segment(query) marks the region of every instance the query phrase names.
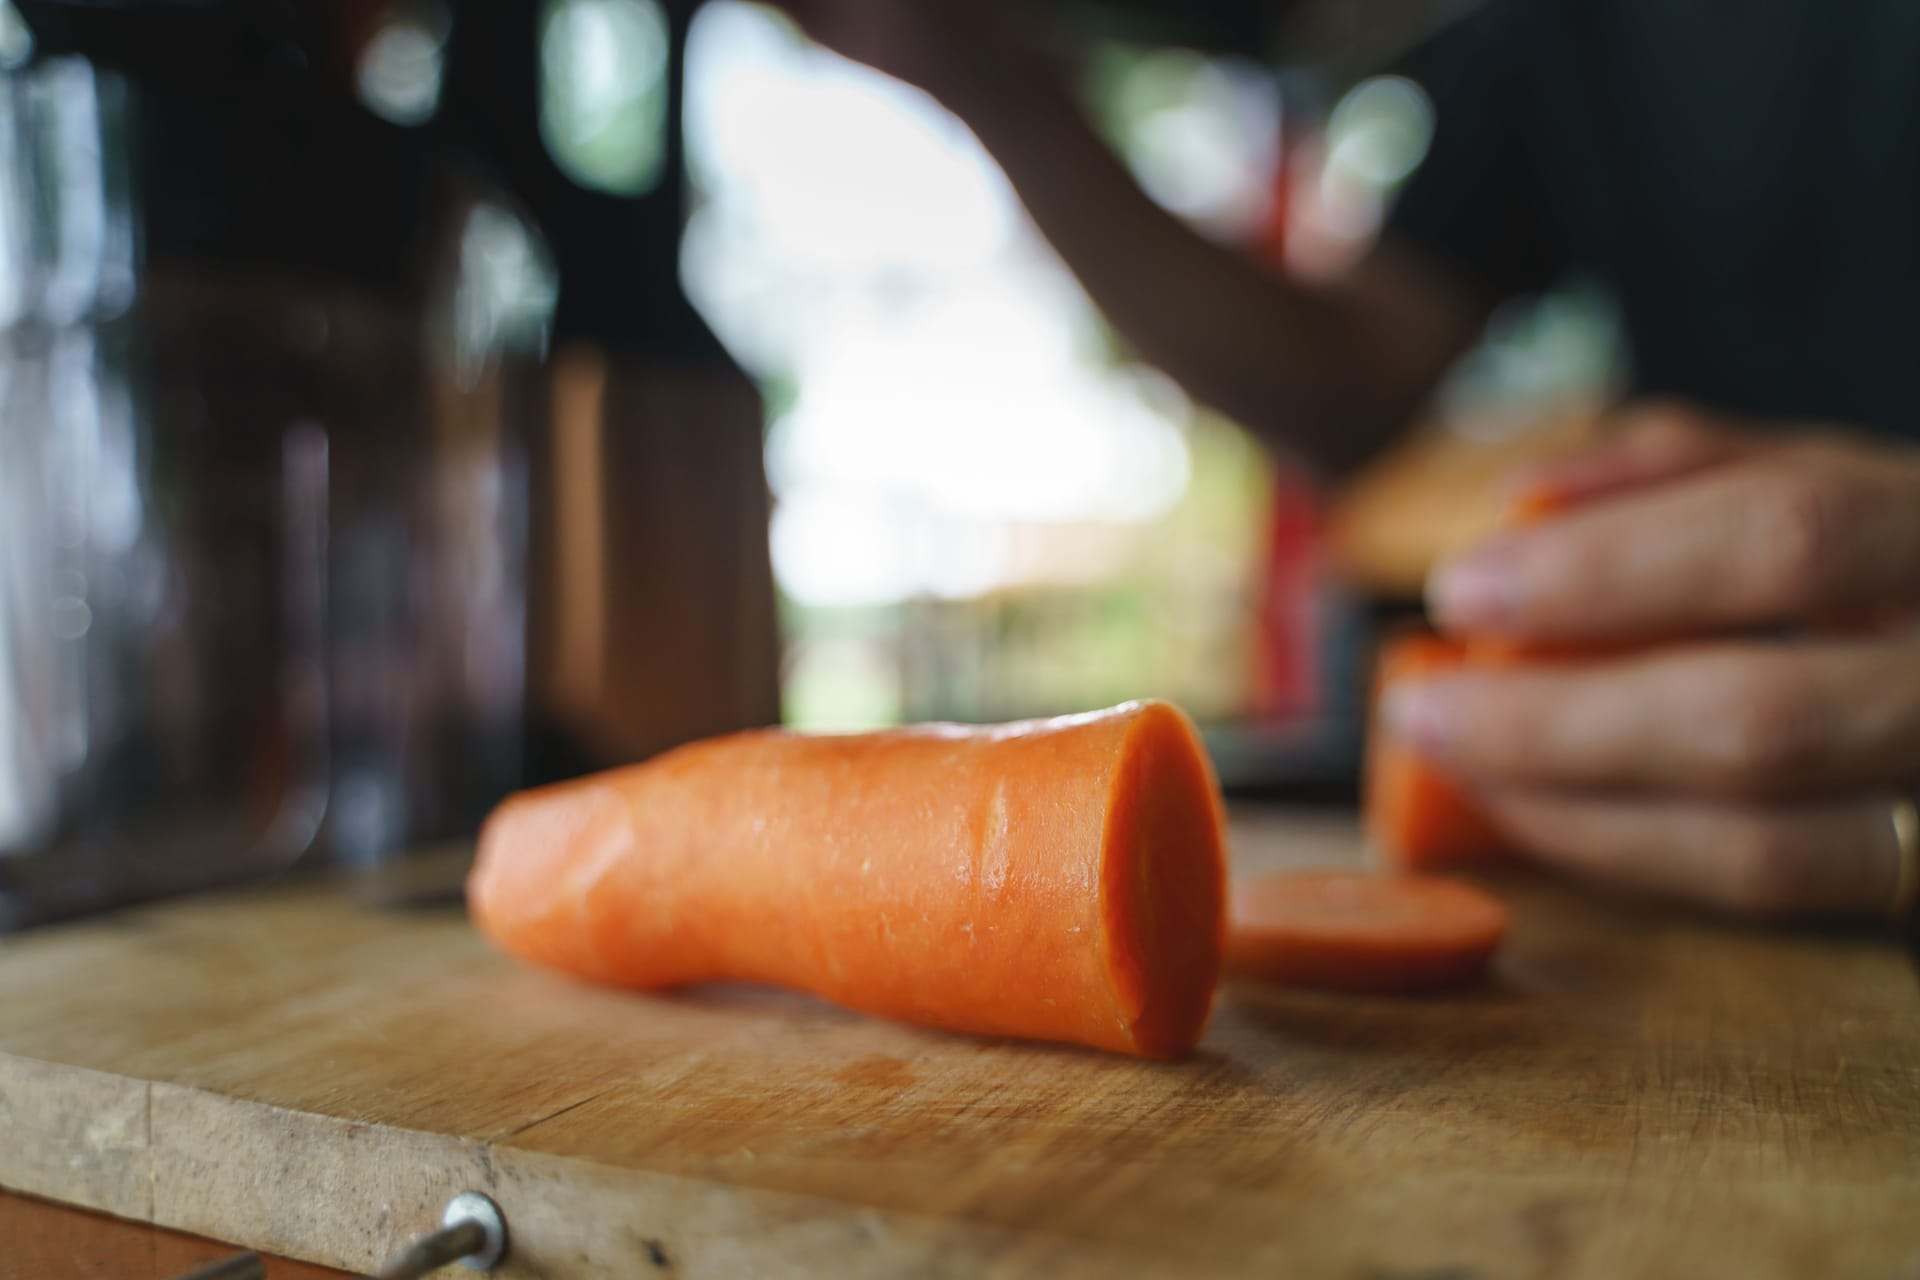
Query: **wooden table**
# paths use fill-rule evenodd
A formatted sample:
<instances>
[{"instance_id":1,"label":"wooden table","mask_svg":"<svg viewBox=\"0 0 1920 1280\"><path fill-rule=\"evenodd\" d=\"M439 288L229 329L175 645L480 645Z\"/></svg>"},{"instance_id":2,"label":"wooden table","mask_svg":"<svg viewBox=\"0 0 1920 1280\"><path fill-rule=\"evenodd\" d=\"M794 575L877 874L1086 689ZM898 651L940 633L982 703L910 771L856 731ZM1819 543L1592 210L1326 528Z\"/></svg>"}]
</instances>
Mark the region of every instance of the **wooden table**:
<instances>
[{"instance_id":1,"label":"wooden table","mask_svg":"<svg viewBox=\"0 0 1920 1280\"><path fill-rule=\"evenodd\" d=\"M1357 998L1231 985L1196 1056L1167 1067L1082 1051L947 1036L874 1021L781 993L719 989L663 998L584 988L490 954L456 912L375 913L307 887L203 899L26 936L0 953L0 1184L299 1257L368 1270L463 1188L492 1193L512 1223L512 1276L1228 1276L1470 1278L1572 1276L1908 1277L1920 1275L1920 989L1907 956L1883 939L1752 932L1517 878L1502 884L1519 916L1489 985L1438 999ZM1353 862L1359 851L1349 823L1250 818L1236 826L1236 866Z\"/></svg>"}]
</instances>

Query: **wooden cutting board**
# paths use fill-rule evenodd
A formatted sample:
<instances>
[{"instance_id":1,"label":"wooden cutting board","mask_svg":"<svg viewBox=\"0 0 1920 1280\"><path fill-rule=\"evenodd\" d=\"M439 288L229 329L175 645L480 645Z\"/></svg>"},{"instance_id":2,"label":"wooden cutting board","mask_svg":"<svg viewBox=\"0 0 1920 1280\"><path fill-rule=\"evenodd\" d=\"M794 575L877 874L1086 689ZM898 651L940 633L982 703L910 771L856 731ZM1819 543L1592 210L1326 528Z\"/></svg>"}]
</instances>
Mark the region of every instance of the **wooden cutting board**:
<instances>
[{"instance_id":1,"label":"wooden cutting board","mask_svg":"<svg viewBox=\"0 0 1920 1280\"><path fill-rule=\"evenodd\" d=\"M1563 1276L1913 1277L1920 1263L1920 993L1909 959L1886 941L1748 932L1516 881L1517 929L1490 985L1442 999L1354 998L1231 985L1200 1053L1180 1066L915 1031L773 992L716 989L663 999L587 988L494 957L453 910L382 914L311 886L169 904L0 943L0 1185L316 1261L368 1270L469 1187L496 1197L514 1234L508 1276L1324 1276L1436 1280ZM1350 826L1266 818L1237 826L1237 866L1356 861Z\"/></svg>"}]
</instances>

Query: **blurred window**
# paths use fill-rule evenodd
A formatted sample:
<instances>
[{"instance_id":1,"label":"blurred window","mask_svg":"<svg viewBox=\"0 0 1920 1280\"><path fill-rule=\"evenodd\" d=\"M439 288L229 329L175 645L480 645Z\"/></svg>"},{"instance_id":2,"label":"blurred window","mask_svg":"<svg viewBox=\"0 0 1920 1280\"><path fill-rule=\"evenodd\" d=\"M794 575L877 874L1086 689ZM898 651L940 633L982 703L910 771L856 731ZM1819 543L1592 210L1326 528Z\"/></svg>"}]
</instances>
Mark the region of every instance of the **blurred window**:
<instances>
[{"instance_id":1,"label":"blurred window","mask_svg":"<svg viewBox=\"0 0 1920 1280\"><path fill-rule=\"evenodd\" d=\"M442 86L444 48L449 22L444 10L422 6L397 6L388 12L362 49L357 66L357 86L360 99L373 113L395 124L414 127L430 120L437 108Z\"/></svg>"},{"instance_id":2,"label":"blurred window","mask_svg":"<svg viewBox=\"0 0 1920 1280\"><path fill-rule=\"evenodd\" d=\"M552 0L542 16L540 49L542 70L541 131L550 154L567 175L585 187L625 196L642 195L658 182L664 161L669 39L666 15L657 0Z\"/></svg>"},{"instance_id":3,"label":"blurred window","mask_svg":"<svg viewBox=\"0 0 1920 1280\"><path fill-rule=\"evenodd\" d=\"M1236 426L1196 409L1168 380L1122 353L1081 290L1027 220L1006 181L969 133L922 93L814 47L771 10L724 0L703 7L690 34L686 131L697 200L683 250L688 293L768 395L773 560L787 627L786 712L790 722L822 728L925 718L993 719L1079 708L1150 694L1171 697L1206 719L1236 715L1246 696L1269 487L1268 462ZM1215 235L1235 236L1259 225L1270 188L1278 108L1258 69L1185 54L1110 50L1097 62L1095 108L1155 197Z\"/></svg>"},{"instance_id":4,"label":"blurred window","mask_svg":"<svg viewBox=\"0 0 1920 1280\"><path fill-rule=\"evenodd\" d=\"M7 70L24 64L31 55L34 47L34 40L30 29L16 8L5 0L0 0L0 70Z\"/></svg>"}]
</instances>

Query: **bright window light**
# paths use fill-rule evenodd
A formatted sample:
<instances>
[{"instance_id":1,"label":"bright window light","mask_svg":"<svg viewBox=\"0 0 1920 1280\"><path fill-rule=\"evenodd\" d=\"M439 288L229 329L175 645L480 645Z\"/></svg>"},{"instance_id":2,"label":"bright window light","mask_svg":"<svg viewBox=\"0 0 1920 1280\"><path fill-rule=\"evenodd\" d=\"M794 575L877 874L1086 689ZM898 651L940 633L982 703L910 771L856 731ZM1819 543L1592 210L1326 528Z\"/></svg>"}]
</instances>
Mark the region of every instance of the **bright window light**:
<instances>
[{"instance_id":1,"label":"bright window light","mask_svg":"<svg viewBox=\"0 0 1920 1280\"><path fill-rule=\"evenodd\" d=\"M542 66L541 132L550 153L568 177L589 188L627 196L643 194L658 182L664 159L669 41L667 18L658 0L553 0L543 14L540 50Z\"/></svg>"}]
</instances>

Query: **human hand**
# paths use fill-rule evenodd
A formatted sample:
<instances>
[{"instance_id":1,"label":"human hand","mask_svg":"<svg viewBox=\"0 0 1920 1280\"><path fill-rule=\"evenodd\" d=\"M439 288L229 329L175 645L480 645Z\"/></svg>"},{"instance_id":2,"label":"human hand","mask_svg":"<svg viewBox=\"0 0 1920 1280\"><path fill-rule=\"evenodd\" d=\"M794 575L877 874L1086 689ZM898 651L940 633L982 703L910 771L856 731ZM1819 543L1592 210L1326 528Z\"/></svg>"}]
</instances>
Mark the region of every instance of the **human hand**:
<instances>
[{"instance_id":1,"label":"human hand","mask_svg":"<svg viewBox=\"0 0 1920 1280\"><path fill-rule=\"evenodd\" d=\"M1446 630L1593 652L1593 659L1460 674L1391 691L1387 725L1471 787L1505 831L1542 861L1616 885L1677 895L1764 917L1884 912L1912 872L1912 809L1895 802L1920 780L1920 632L1911 624L1920 599L1920 451L1822 433L1766 436L1673 404L1643 408L1614 440L1571 462L1536 470L1526 483L1555 491L1571 504L1565 514L1492 539L1443 567L1430 582L1428 603Z\"/></svg>"}]
</instances>

